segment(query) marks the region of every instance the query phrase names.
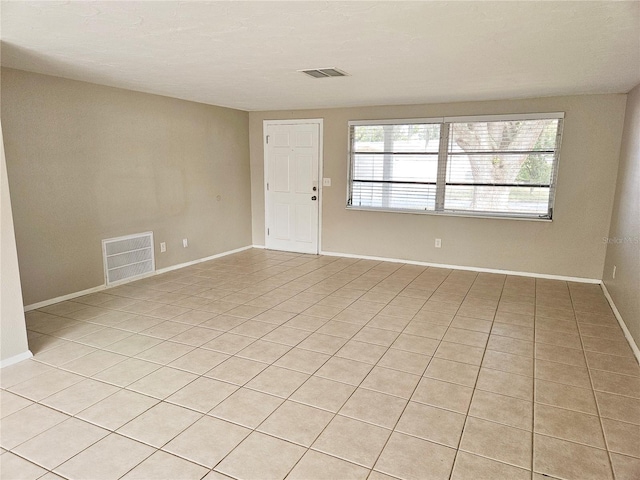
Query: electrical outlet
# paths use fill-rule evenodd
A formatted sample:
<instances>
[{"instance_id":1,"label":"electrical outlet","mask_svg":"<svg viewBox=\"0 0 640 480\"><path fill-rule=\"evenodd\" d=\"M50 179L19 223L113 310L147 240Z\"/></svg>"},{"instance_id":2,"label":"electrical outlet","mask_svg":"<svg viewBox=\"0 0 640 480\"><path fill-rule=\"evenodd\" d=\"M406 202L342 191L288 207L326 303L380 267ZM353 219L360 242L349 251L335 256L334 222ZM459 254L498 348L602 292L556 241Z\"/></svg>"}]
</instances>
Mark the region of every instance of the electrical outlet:
<instances>
[{"instance_id":1,"label":"electrical outlet","mask_svg":"<svg viewBox=\"0 0 640 480\"><path fill-rule=\"evenodd\" d=\"M440 238L436 238L435 241L435 248L441 248L441 240Z\"/></svg>"},{"instance_id":2,"label":"electrical outlet","mask_svg":"<svg viewBox=\"0 0 640 480\"><path fill-rule=\"evenodd\" d=\"M612 278L615 279L617 266L614 265L613 267Z\"/></svg>"},{"instance_id":3,"label":"electrical outlet","mask_svg":"<svg viewBox=\"0 0 640 480\"><path fill-rule=\"evenodd\" d=\"M189 239L185 238L183 240L183 247L186 248L188 247L188 240Z\"/></svg>"},{"instance_id":4,"label":"electrical outlet","mask_svg":"<svg viewBox=\"0 0 640 480\"><path fill-rule=\"evenodd\" d=\"M330 187L331 185L331 178L323 178L323 186Z\"/></svg>"},{"instance_id":5,"label":"electrical outlet","mask_svg":"<svg viewBox=\"0 0 640 480\"><path fill-rule=\"evenodd\" d=\"M160 245L160 252L162 253L166 252L166 244L165 242L161 242Z\"/></svg>"}]
</instances>

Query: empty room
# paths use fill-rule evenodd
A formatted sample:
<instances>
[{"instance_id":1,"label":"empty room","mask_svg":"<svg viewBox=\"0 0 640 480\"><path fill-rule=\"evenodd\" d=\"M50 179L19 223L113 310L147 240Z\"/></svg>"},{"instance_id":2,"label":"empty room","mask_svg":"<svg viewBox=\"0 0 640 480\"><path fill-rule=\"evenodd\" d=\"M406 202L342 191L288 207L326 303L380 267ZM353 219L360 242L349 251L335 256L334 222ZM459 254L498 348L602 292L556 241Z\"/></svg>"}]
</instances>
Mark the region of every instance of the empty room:
<instances>
[{"instance_id":1,"label":"empty room","mask_svg":"<svg viewBox=\"0 0 640 480\"><path fill-rule=\"evenodd\" d=\"M5 480L640 480L640 1L1 1L1 14L0 477Z\"/></svg>"}]
</instances>

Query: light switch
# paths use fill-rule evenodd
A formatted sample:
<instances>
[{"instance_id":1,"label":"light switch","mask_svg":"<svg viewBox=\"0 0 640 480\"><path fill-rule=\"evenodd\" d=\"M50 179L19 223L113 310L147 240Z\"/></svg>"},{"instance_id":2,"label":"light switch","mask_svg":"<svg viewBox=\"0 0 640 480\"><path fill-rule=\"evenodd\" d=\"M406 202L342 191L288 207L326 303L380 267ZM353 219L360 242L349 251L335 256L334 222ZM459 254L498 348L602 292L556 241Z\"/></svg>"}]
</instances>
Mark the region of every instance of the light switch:
<instances>
[{"instance_id":1,"label":"light switch","mask_svg":"<svg viewBox=\"0 0 640 480\"><path fill-rule=\"evenodd\" d=\"M328 187L332 186L331 185L331 178L323 178L323 186Z\"/></svg>"}]
</instances>

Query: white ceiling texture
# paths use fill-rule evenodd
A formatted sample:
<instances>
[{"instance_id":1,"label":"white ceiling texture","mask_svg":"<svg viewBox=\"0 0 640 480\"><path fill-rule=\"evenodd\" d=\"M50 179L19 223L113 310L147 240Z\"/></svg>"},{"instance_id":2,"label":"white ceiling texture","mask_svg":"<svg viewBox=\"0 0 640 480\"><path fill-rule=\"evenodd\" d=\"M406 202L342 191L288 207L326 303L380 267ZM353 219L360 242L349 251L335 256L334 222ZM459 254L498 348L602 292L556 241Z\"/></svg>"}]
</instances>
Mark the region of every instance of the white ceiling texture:
<instances>
[{"instance_id":1,"label":"white ceiling texture","mask_svg":"<svg viewBox=\"0 0 640 480\"><path fill-rule=\"evenodd\" d=\"M430 103L578 94L626 92L640 82L640 2L636 1L519 1L505 2L483 1L388 1L384 2L345 1L215 1L77 1L1 2L2 65L35 72L245 110L293 109L346 106ZM334 66L350 74L345 78L310 79L296 70Z\"/></svg>"}]
</instances>

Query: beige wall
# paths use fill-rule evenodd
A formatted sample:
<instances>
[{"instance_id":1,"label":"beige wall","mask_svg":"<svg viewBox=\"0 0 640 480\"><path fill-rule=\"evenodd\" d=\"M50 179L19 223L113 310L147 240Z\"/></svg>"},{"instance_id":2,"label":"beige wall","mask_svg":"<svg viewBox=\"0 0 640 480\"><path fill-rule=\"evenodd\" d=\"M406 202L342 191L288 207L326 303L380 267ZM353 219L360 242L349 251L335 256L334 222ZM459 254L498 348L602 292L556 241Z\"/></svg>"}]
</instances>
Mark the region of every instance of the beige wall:
<instances>
[{"instance_id":1,"label":"beige wall","mask_svg":"<svg viewBox=\"0 0 640 480\"><path fill-rule=\"evenodd\" d=\"M603 280L615 304L637 344L640 345L640 84L628 94L622 144L613 212L604 268ZM616 279L612 278L613 266L616 266Z\"/></svg>"},{"instance_id":2,"label":"beige wall","mask_svg":"<svg viewBox=\"0 0 640 480\"><path fill-rule=\"evenodd\" d=\"M298 111L250 112L250 120L253 244L264 245L264 183L262 123L265 119L324 118L324 177L332 178L332 186L323 188L322 247L323 251L387 257L437 263L599 279L602 273L606 248L601 239L608 234L625 106L626 95L591 95L503 101L424 105L367 107ZM483 114L499 114L566 111L557 192L553 222L467 218L444 216L374 212L346 210L347 138L349 120L430 117ZM442 239L442 249L434 249L435 237Z\"/></svg>"},{"instance_id":3,"label":"beige wall","mask_svg":"<svg viewBox=\"0 0 640 480\"><path fill-rule=\"evenodd\" d=\"M104 284L101 247L101 239L147 231L154 231L157 268L171 266L251 244L250 183L248 136L248 116L246 112L8 69L2 69L2 119L24 301L30 304ZM159 253L159 242L167 242L167 253ZM189 248L182 248L182 238L189 238Z\"/></svg>"},{"instance_id":4,"label":"beige wall","mask_svg":"<svg viewBox=\"0 0 640 480\"><path fill-rule=\"evenodd\" d=\"M4 147L2 136L2 127L0 126L0 239L0 329L2 333L0 337L0 365L14 363L21 356L29 356L24 313L22 305L22 297L11 205L7 177Z\"/></svg>"},{"instance_id":5,"label":"beige wall","mask_svg":"<svg viewBox=\"0 0 640 480\"><path fill-rule=\"evenodd\" d=\"M324 177L331 177L333 186L322 189L323 214L322 249L326 251L397 258L428 262L600 279L607 249L602 237L608 236L626 95L604 95L557 97L523 100L426 105L344 108L302 111L245 112L7 69L2 70L2 115L24 299L29 304L103 284L100 239L151 230L155 233L157 269L251 244L264 245L264 211L262 121L266 119L324 118ZM346 211L347 127L348 120L542 112L566 111L554 222L542 222L357 211ZM159 253L159 242L167 241L168 253ZM443 247L435 250L432 240L442 237ZM183 237L189 238L189 249L181 248Z\"/></svg>"}]
</instances>

